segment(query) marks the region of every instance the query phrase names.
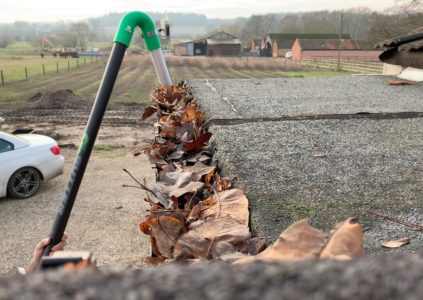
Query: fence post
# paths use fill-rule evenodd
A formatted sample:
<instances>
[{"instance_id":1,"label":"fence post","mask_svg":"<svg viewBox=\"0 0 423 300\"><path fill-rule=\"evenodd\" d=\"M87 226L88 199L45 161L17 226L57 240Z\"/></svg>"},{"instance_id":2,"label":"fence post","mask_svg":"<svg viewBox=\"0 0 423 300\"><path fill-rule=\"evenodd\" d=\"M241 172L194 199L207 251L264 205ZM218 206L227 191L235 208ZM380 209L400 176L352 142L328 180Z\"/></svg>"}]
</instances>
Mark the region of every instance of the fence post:
<instances>
[{"instance_id":1,"label":"fence post","mask_svg":"<svg viewBox=\"0 0 423 300\"><path fill-rule=\"evenodd\" d=\"M5 83L4 80L3 70L0 70L1 80L2 85L3 87Z\"/></svg>"},{"instance_id":2,"label":"fence post","mask_svg":"<svg viewBox=\"0 0 423 300\"><path fill-rule=\"evenodd\" d=\"M77 59L77 67L79 67L79 59Z\"/></svg>"},{"instance_id":3,"label":"fence post","mask_svg":"<svg viewBox=\"0 0 423 300\"><path fill-rule=\"evenodd\" d=\"M86 58L84 56L84 64L86 64Z\"/></svg>"},{"instance_id":4,"label":"fence post","mask_svg":"<svg viewBox=\"0 0 423 300\"><path fill-rule=\"evenodd\" d=\"M42 64L43 75L45 75L45 66L46 65Z\"/></svg>"},{"instance_id":5,"label":"fence post","mask_svg":"<svg viewBox=\"0 0 423 300\"><path fill-rule=\"evenodd\" d=\"M67 63L68 67L68 70L70 70L70 61L68 59Z\"/></svg>"},{"instance_id":6,"label":"fence post","mask_svg":"<svg viewBox=\"0 0 423 300\"><path fill-rule=\"evenodd\" d=\"M90 58L90 63L92 63L93 62L92 55Z\"/></svg>"},{"instance_id":7,"label":"fence post","mask_svg":"<svg viewBox=\"0 0 423 300\"><path fill-rule=\"evenodd\" d=\"M25 78L27 82L28 80L28 74L27 67L25 67Z\"/></svg>"},{"instance_id":8,"label":"fence post","mask_svg":"<svg viewBox=\"0 0 423 300\"><path fill-rule=\"evenodd\" d=\"M57 61L56 66L57 74L59 71L59 64Z\"/></svg>"}]
</instances>

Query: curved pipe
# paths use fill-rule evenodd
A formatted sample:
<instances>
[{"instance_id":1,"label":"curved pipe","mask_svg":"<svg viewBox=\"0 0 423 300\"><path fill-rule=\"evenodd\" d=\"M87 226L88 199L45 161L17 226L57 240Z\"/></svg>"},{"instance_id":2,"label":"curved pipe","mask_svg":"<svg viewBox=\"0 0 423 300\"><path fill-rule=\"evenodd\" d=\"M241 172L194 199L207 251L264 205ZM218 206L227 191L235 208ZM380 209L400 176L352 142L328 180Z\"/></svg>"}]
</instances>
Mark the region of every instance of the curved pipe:
<instances>
[{"instance_id":1,"label":"curved pipe","mask_svg":"<svg viewBox=\"0 0 423 300\"><path fill-rule=\"evenodd\" d=\"M135 11L127 14L122 18L115 36L114 42L119 43L127 47L129 47L134 31L137 26L141 29L146 45L147 50L150 52L156 73L161 85L165 85L167 86L172 85L172 83L164 58L161 48L158 31L156 29L153 21L146 13Z\"/></svg>"}]
</instances>

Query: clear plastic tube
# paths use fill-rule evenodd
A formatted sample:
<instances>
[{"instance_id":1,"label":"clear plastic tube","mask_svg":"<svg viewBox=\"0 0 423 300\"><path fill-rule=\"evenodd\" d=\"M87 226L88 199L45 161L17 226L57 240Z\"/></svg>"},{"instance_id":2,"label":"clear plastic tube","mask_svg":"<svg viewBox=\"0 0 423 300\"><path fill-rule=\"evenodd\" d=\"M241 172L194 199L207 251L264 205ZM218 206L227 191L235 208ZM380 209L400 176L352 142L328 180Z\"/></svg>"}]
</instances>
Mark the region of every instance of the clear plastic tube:
<instances>
[{"instance_id":1,"label":"clear plastic tube","mask_svg":"<svg viewBox=\"0 0 423 300\"><path fill-rule=\"evenodd\" d=\"M172 83L164 57L161 48L156 49L150 52L156 73L161 85L163 85L167 86L172 85Z\"/></svg>"}]
</instances>

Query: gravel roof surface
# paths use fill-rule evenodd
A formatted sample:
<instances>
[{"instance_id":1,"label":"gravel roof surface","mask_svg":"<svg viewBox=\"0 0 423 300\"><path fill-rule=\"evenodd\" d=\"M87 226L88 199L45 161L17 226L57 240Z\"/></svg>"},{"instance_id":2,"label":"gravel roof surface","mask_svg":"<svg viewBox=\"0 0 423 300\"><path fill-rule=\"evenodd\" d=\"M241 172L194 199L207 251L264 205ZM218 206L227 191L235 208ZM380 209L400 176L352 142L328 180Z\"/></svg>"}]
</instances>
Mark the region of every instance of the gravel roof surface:
<instances>
[{"instance_id":1,"label":"gravel roof surface","mask_svg":"<svg viewBox=\"0 0 423 300\"><path fill-rule=\"evenodd\" d=\"M211 126L214 158L227 176L238 178L238 185L245 189L251 205L251 226L255 234L264 238L269 242L274 241L283 229L296 220L308 217L316 227L327 230L337 222L351 216L358 216L365 228L365 248L369 254L383 253L418 249L423 247L423 234L407 227L384 220L372 215L371 211L417 224L423 224L423 120L420 116L384 119L366 115L331 119L330 114L354 114L358 112L375 112L395 113L407 111L423 112L423 85L388 86L385 81L391 77L373 76L342 76L330 78L290 79L214 80L206 82L198 80L189 82L209 117L223 119ZM411 238L410 244L395 250L386 250L379 245L381 241L403 238ZM300 119L285 121L272 119L282 116L312 115L321 116L318 120ZM251 120L258 117L262 120Z\"/></svg>"},{"instance_id":2,"label":"gravel roof surface","mask_svg":"<svg viewBox=\"0 0 423 300\"><path fill-rule=\"evenodd\" d=\"M423 112L423 83L404 86L388 86L386 82L393 77L379 76L352 75L354 76L344 76L324 78L293 78L259 79L209 80L190 80L189 85L194 89L209 117L222 119L231 118L254 118L263 117L272 118L284 116L323 114L353 114L363 112L373 112L371 113L414 111Z\"/></svg>"}]
</instances>

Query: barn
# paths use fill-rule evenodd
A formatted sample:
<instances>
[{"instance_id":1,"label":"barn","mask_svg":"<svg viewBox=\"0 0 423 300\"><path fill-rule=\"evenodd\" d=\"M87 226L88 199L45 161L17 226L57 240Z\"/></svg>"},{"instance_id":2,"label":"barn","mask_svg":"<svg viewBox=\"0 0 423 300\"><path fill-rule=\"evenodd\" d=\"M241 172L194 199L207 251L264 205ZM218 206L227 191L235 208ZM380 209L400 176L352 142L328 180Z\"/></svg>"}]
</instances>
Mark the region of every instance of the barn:
<instances>
[{"instance_id":1,"label":"barn","mask_svg":"<svg viewBox=\"0 0 423 300\"><path fill-rule=\"evenodd\" d=\"M180 56L195 56L199 55L206 56L239 56L241 51L241 44L240 40L236 37L221 30L199 39L185 42L174 44L174 54Z\"/></svg>"},{"instance_id":2,"label":"barn","mask_svg":"<svg viewBox=\"0 0 423 300\"><path fill-rule=\"evenodd\" d=\"M309 58L337 58L339 53L340 59L368 61L378 61L378 57L382 51L373 49L373 46L367 42L348 39L305 39L297 38L292 47L292 59L295 61L300 61Z\"/></svg>"},{"instance_id":3,"label":"barn","mask_svg":"<svg viewBox=\"0 0 423 300\"><path fill-rule=\"evenodd\" d=\"M296 33L270 33L267 37L265 43L266 48L271 49L271 56L276 57L285 57L286 52L291 51L293 45L297 38L298 39L335 39L339 38L339 34L328 33L322 34L297 33ZM350 39L349 34L342 34L341 37L343 39Z\"/></svg>"}]
</instances>

